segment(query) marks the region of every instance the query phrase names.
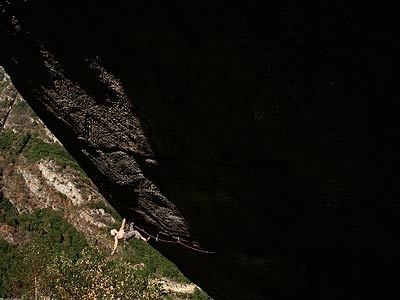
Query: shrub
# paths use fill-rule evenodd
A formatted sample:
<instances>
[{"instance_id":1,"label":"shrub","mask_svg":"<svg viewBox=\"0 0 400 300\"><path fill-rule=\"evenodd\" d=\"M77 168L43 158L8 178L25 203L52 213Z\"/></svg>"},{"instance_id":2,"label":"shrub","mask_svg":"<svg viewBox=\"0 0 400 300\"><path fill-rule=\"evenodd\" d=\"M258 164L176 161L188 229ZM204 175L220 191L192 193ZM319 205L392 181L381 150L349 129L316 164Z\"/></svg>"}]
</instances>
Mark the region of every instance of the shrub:
<instances>
[{"instance_id":1,"label":"shrub","mask_svg":"<svg viewBox=\"0 0 400 300\"><path fill-rule=\"evenodd\" d=\"M14 227L18 225L18 213L16 209L9 200L5 199L2 194L1 196L0 194L0 223L5 223L9 225Z\"/></svg>"},{"instance_id":2,"label":"shrub","mask_svg":"<svg viewBox=\"0 0 400 300\"><path fill-rule=\"evenodd\" d=\"M60 213L51 209L41 209L35 211L31 214L22 215L18 218L19 228L26 231L31 234L32 238L38 242L48 244L50 248L57 252L64 251L69 257L76 258L84 247L86 247L87 243L83 235L65 220Z\"/></svg>"},{"instance_id":3,"label":"shrub","mask_svg":"<svg viewBox=\"0 0 400 300\"><path fill-rule=\"evenodd\" d=\"M79 259L75 262L64 256L59 256L50 266L49 271L52 277L51 296L57 299L77 298L86 299L160 299L161 291L157 284L148 277L140 276L128 263L119 261L109 261L99 252L92 248L85 248L82 252Z\"/></svg>"},{"instance_id":4,"label":"shrub","mask_svg":"<svg viewBox=\"0 0 400 300\"><path fill-rule=\"evenodd\" d=\"M11 132L13 131L9 129L5 129L0 132L0 151L3 152L11 152L15 155L20 149L21 143L22 145L25 140L26 142L26 136L25 139L23 134L22 134Z\"/></svg>"},{"instance_id":5,"label":"shrub","mask_svg":"<svg viewBox=\"0 0 400 300\"><path fill-rule=\"evenodd\" d=\"M110 259L94 248L88 246L82 234L65 221L61 214L50 209L40 209L28 215L15 215L11 203L3 199L0 203L0 218L9 215L17 220L19 230L25 231L31 241L16 248L0 240L0 297L16 297L30 299L39 294L39 298L48 297L52 299L72 299L76 298L93 299L161 299L161 290L155 281L151 279L149 275L134 269L127 261Z\"/></svg>"}]
</instances>

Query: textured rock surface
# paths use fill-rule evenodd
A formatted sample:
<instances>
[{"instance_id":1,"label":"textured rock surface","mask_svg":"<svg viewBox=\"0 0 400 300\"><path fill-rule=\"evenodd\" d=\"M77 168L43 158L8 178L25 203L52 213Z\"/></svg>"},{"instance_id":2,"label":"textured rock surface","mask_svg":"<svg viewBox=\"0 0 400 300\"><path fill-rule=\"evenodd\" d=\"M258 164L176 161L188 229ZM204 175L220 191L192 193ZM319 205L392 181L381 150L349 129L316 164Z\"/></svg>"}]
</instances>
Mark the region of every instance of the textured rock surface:
<instances>
[{"instance_id":1,"label":"textured rock surface","mask_svg":"<svg viewBox=\"0 0 400 300\"><path fill-rule=\"evenodd\" d=\"M252 0L237 6L226 1L137 1L133 4L121 1L104 4L93 1L67 1L62 10L56 1L0 1L0 38L2 42L0 62L12 77L17 88L48 126L79 162L112 205L122 214L154 234L161 231L180 238L198 242L203 248L216 250L215 255L204 255L173 244L151 243L180 266L184 272L216 299L265 299L294 298L317 299L355 299L378 298L392 289L400 272L398 219L400 206L396 196L396 180L390 175L396 173L400 154L396 128L399 99L394 80L399 68L399 43L396 16L399 6L393 1L384 6L342 4L340 0L303 4L276 4L262 10Z\"/></svg>"},{"instance_id":2,"label":"textured rock surface","mask_svg":"<svg viewBox=\"0 0 400 300\"><path fill-rule=\"evenodd\" d=\"M68 221L85 236L87 240L101 249L111 253L112 243L108 231L98 229L119 225L111 214L114 214L111 208L107 205L105 200L68 154L59 142L44 125L14 88L9 77L5 74L3 68L0 67L0 124L3 124L0 133L0 195L8 199L19 213L30 213L37 209L50 208L61 212ZM8 241L18 245L23 239L23 235L17 229L9 230L3 226L3 233L10 233L1 235ZM16 237L14 242L11 237ZM0 224L4 221L0 219Z\"/></svg>"}]
</instances>

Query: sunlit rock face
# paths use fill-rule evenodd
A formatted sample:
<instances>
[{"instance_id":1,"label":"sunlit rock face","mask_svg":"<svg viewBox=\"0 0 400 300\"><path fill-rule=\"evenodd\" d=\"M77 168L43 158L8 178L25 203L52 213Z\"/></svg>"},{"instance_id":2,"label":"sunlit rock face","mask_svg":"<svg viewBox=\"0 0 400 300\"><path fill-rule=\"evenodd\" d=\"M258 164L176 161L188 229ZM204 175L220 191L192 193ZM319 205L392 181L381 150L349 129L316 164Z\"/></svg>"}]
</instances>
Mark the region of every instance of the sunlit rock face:
<instances>
[{"instance_id":1,"label":"sunlit rock face","mask_svg":"<svg viewBox=\"0 0 400 300\"><path fill-rule=\"evenodd\" d=\"M216 299L358 299L379 298L395 286L399 273L399 205L395 180L400 154L397 120L399 100L395 79L399 69L397 21L397 4L361 7L339 1L298 4L278 2L262 9L254 0L236 6L229 1L116 1L103 4L98 1L67 1L61 9L58 1L0 1L0 62L12 78L18 90L86 171L110 203L125 217L155 236L163 236L174 243L164 243L151 238L149 242L177 264L183 272Z\"/></svg>"}]
</instances>

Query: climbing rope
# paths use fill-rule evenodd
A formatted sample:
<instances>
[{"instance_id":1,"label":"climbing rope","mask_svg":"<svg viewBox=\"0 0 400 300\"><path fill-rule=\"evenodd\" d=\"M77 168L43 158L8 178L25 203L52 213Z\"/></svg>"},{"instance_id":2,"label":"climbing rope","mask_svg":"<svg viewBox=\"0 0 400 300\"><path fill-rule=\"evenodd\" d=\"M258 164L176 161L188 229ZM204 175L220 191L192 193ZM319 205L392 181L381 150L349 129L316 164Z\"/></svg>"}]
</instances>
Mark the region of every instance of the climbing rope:
<instances>
[{"instance_id":1,"label":"climbing rope","mask_svg":"<svg viewBox=\"0 0 400 300\"><path fill-rule=\"evenodd\" d=\"M169 234L165 232L161 232L161 231L155 236L149 233L143 229L131 223L130 226L139 231L147 235L147 240L148 242L151 238L158 242L169 243L173 243L181 245L193 251L206 254L213 254L216 252L208 250L207 250L189 245L190 241ZM165 239L159 237L161 234L169 237L170 239L169 240Z\"/></svg>"}]
</instances>

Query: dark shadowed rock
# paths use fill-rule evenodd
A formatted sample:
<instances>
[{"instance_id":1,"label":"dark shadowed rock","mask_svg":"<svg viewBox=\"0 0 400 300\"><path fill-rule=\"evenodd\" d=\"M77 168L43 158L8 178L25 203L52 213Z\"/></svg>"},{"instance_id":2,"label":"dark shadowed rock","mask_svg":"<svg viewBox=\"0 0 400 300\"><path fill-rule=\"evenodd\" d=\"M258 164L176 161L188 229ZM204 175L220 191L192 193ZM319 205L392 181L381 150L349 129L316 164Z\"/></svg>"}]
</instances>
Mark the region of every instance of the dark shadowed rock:
<instances>
[{"instance_id":1,"label":"dark shadowed rock","mask_svg":"<svg viewBox=\"0 0 400 300\"><path fill-rule=\"evenodd\" d=\"M394 1L386 6L358 6L340 1L329 1L304 4L281 1L262 9L251 0L237 6L228 1L114 1L102 4L98 1L67 1L61 9L58 1L0 1L0 62L13 79L15 86L86 171L112 205L124 216L154 235L161 232L192 247L215 251L213 255L191 250L177 243L169 244L150 240L151 244L172 260L194 281L216 299L355 299L378 298L393 289L400 272L399 221L400 205L396 186L399 157L399 134L396 129L399 100L395 79L399 68L398 4Z\"/></svg>"}]
</instances>

